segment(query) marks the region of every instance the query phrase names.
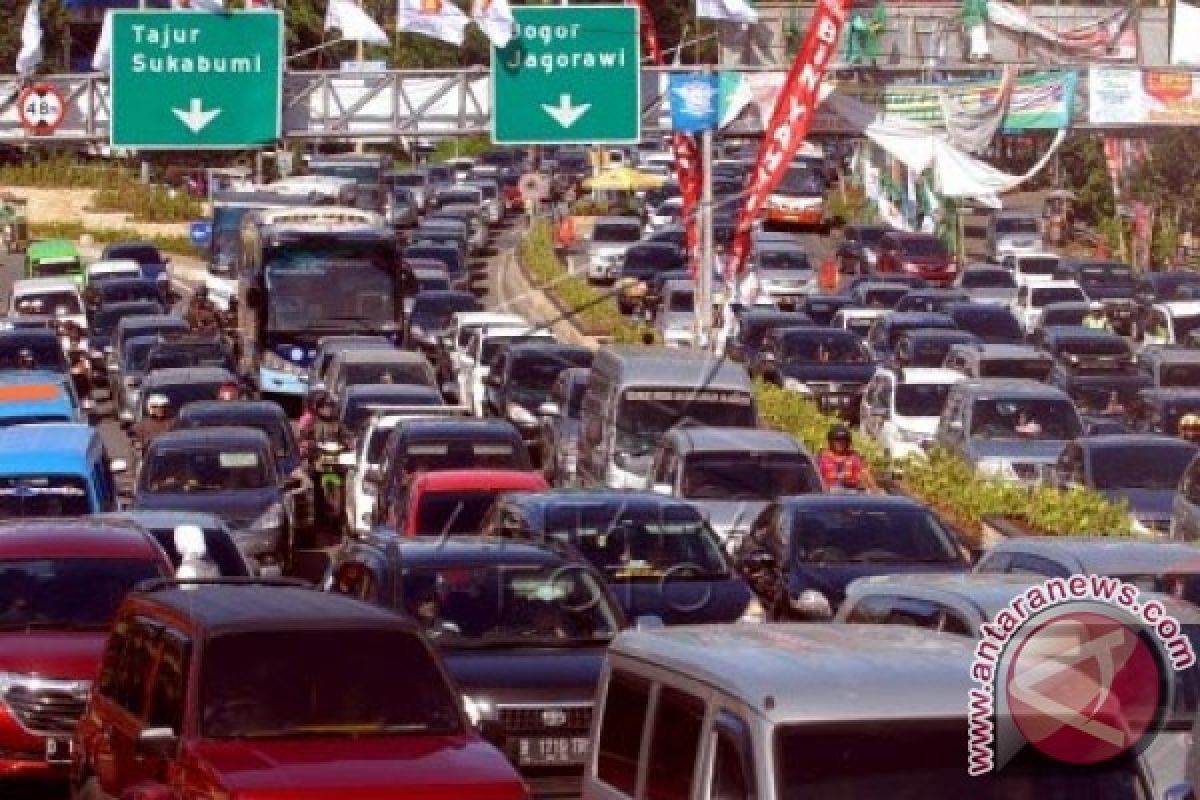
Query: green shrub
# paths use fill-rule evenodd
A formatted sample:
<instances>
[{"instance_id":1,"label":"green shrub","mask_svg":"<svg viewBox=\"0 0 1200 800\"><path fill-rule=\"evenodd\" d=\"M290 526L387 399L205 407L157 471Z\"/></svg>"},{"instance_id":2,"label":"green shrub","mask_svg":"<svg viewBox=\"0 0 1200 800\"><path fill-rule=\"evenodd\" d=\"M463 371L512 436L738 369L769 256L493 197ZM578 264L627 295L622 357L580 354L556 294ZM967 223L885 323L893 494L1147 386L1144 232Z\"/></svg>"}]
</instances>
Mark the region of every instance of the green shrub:
<instances>
[{"instance_id":1,"label":"green shrub","mask_svg":"<svg viewBox=\"0 0 1200 800\"><path fill-rule=\"evenodd\" d=\"M194 247L187 236L148 236L131 229L112 230L108 229L90 230L77 223L57 223L55 224L36 224L31 226L31 237L38 239L64 239L76 241L85 234L90 235L94 241L100 244L134 240L152 243L165 253L197 257L204 255Z\"/></svg>"},{"instance_id":2,"label":"green shrub","mask_svg":"<svg viewBox=\"0 0 1200 800\"><path fill-rule=\"evenodd\" d=\"M990 515L1008 517L1047 534L1062 535L1129 535L1130 527L1127 508L1111 502L1097 492L1080 489L1061 490L1047 486L1026 487L980 476L971 465L944 451L934 450L927 459L911 459L904 464L903 488L914 497L935 509L960 529L972 545L979 546L982 520ZM820 411L813 402L794 393L760 384L757 393L759 414L768 426L788 432L804 443L814 454L826 446L826 434L837 419ZM889 476L893 469L873 441L855 433L855 445L866 457L878 477Z\"/></svg>"},{"instance_id":3,"label":"green shrub","mask_svg":"<svg viewBox=\"0 0 1200 800\"><path fill-rule=\"evenodd\" d=\"M475 158L492 149L492 143L489 137L484 135L477 135L456 139L449 139L441 141L430 156L430 160L436 162L443 162L456 157L466 157Z\"/></svg>"},{"instance_id":4,"label":"green shrub","mask_svg":"<svg viewBox=\"0 0 1200 800\"><path fill-rule=\"evenodd\" d=\"M94 165L68 156L54 156L46 159L27 161L17 164L0 167L0 185L16 187L55 188L121 189L136 182L136 175L127 168L105 164Z\"/></svg>"},{"instance_id":5,"label":"green shrub","mask_svg":"<svg viewBox=\"0 0 1200 800\"><path fill-rule=\"evenodd\" d=\"M97 191L92 203L92 209L98 211L114 211L130 213L136 221L155 223L187 222L203 217L204 211L202 203L182 192L170 192L160 187L136 183L131 183L120 188Z\"/></svg>"}]
</instances>

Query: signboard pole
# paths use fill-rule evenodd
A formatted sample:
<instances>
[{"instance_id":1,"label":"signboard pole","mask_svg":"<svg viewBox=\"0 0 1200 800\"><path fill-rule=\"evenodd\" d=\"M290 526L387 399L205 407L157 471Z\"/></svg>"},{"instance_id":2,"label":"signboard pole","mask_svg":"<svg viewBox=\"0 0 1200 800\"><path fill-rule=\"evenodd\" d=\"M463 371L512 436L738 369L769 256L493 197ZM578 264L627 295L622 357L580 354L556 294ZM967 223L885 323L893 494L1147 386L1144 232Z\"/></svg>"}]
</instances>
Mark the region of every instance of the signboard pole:
<instances>
[{"instance_id":1,"label":"signboard pole","mask_svg":"<svg viewBox=\"0 0 1200 800\"><path fill-rule=\"evenodd\" d=\"M714 262L713 229L713 197L712 174L713 150L713 129L709 127L702 131L702 196L701 205L702 215L700 267L697 279L697 287L695 307L695 323L697 327L695 338L696 347L703 349L710 349L713 342L713 284Z\"/></svg>"}]
</instances>

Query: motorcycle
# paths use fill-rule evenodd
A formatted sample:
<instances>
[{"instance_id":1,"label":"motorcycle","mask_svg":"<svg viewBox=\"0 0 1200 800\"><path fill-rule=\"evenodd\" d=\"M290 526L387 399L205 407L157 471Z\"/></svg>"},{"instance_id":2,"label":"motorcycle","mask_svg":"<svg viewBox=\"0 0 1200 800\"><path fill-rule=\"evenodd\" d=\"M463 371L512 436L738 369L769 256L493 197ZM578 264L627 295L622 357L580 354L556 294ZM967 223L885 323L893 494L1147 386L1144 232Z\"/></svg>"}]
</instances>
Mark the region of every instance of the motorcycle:
<instances>
[{"instance_id":1,"label":"motorcycle","mask_svg":"<svg viewBox=\"0 0 1200 800\"><path fill-rule=\"evenodd\" d=\"M340 525L343 518L345 490L345 476L339 461L345 448L341 442L333 441L317 442L314 462L315 480L320 510L320 517L325 524L333 526Z\"/></svg>"}]
</instances>

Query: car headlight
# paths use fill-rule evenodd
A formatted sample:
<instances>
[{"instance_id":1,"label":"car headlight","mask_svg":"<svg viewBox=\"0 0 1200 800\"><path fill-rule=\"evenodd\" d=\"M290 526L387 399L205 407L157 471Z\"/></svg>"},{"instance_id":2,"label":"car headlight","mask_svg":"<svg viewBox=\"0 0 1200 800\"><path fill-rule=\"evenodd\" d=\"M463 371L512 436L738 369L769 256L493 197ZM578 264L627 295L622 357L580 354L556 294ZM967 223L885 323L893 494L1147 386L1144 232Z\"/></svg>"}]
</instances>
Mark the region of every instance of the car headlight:
<instances>
[{"instance_id":1,"label":"car headlight","mask_svg":"<svg viewBox=\"0 0 1200 800\"><path fill-rule=\"evenodd\" d=\"M255 529L271 529L280 528L285 525L285 512L281 503L276 503L271 506L251 523L250 528Z\"/></svg>"},{"instance_id":2,"label":"car headlight","mask_svg":"<svg viewBox=\"0 0 1200 800\"><path fill-rule=\"evenodd\" d=\"M507 415L512 422L518 425L530 426L537 425L538 421L535 415L522 406L516 403L511 402L507 404L506 411Z\"/></svg>"},{"instance_id":3,"label":"car headlight","mask_svg":"<svg viewBox=\"0 0 1200 800\"><path fill-rule=\"evenodd\" d=\"M793 391L801 394L812 395L813 391L806 383L794 378L785 378L783 382L783 388L789 391Z\"/></svg>"},{"instance_id":4,"label":"car headlight","mask_svg":"<svg viewBox=\"0 0 1200 800\"><path fill-rule=\"evenodd\" d=\"M752 597L745 607L741 616L738 621L742 623L762 623L766 621L766 614L765 610L760 602L756 597Z\"/></svg>"},{"instance_id":5,"label":"car headlight","mask_svg":"<svg viewBox=\"0 0 1200 800\"><path fill-rule=\"evenodd\" d=\"M903 263L903 271L911 273L916 273L920 272L920 265L914 263L908 262Z\"/></svg>"},{"instance_id":6,"label":"car headlight","mask_svg":"<svg viewBox=\"0 0 1200 800\"><path fill-rule=\"evenodd\" d=\"M307 372L306 368L295 364L281 357L277 353L267 350L262 352L260 362L262 368L286 373L294 376L301 377L307 376Z\"/></svg>"},{"instance_id":7,"label":"car headlight","mask_svg":"<svg viewBox=\"0 0 1200 800\"><path fill-rule=\"evenodd\" d=\"M33 680L33 676L19 673L0 671L0 697L1 699L8 689L14 685L23 684Z\"/></svg>"},{"instance_id":8,"label":"car headlight","mask_svg":"<svg viewBox=\"0 0 1200 800\"><path fill-rule=\"evenodd\" d=\"M468 695L463 695L462 698L464 709L471 723L477 727L481 724L483 720L492 718L495 713L495 706L489 701L482 698L475 698Z\"/></svg>"},{"instance_id":9,"label":"car headlight","mask_svg":"<svg viewBox=\"0 0 1200 800\"><path fill-rule=\"evenodd\" d=\"M832 616L832 606L827 596L818 590L807 589L794 596L789 596L789 602L794 612L809 618L828 618Z\"/></svg>"}]
</instances>

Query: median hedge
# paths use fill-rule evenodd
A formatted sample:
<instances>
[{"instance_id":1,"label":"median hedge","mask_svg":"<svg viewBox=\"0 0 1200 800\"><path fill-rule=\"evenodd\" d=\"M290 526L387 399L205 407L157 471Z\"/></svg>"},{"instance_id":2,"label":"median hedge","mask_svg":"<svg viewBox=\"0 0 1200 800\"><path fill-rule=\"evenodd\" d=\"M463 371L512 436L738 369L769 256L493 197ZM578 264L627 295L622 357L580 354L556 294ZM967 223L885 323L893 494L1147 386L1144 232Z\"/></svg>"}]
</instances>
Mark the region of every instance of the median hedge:
<instances>
[{"instance_id":1,"label":"median hedge","mask_svg":"<svg viewBox=\"0 0 1200 800\"><path fill-rule=\"evenodd\" d=\"M928 459L911 459L904 464L903 477L897 488L934 508L961 531L972 547L982 545L982 522L987 517L1005 517L1042 533L1053 535L1127 535L1131 533L1127 509L1090 490L1076 489L1062 490L1047 486L1026 487L980 476L969 464L946 452L935 450ZM758 406L761 417L770 426L794 435L814 453L826 446L826 434L837 418L823 413L809 400L778 388L760 384L758 388ZM869 460L876 475L881 481L892 474L893 468L873 441L856 433L856 444Z\"/></svg>"},{"instance_id":2,"label":"median hedge","mask_svg":"<svg viewBox=\"0 0 1200 800\"><path fill-rule=\"evenodd\" d=\"M540 218L533 221L529 229L522 237L517 250L517 256L526 274L535 287L552 298L583 334L598 337L609 337L618 342L625 343L640 341L643 327L629 322L618 311L613 290L598 289L579 276L571 275L555 251L553 226L546 219Z\"/></svg>"}]
</instances>

